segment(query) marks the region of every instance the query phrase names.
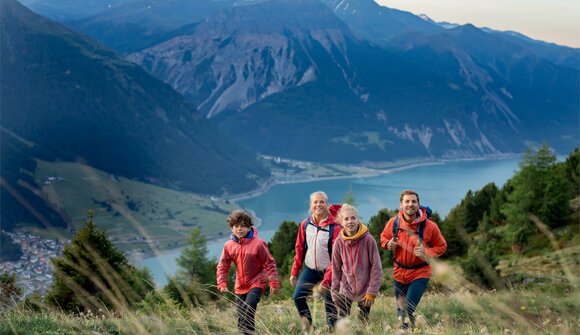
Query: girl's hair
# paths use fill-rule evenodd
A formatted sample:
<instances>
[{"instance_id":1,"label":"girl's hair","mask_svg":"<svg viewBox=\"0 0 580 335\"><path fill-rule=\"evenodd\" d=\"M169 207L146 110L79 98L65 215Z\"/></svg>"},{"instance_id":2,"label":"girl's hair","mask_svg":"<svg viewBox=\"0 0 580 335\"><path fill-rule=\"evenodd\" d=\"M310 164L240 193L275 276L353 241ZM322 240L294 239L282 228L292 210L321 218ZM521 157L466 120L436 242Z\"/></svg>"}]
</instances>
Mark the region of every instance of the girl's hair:
<instances>
[{"instance_id":1,"label":"girl's hair","mask_svg":"<svg viewBox=\"0 0 580 335\"><path fill-rule=\"evenodd\" d=\"M417 198L417 202L420 202L418 193L415 191L410 189L406 189L402 191L400 195L400 202L402 202L404 196L407 195L415 195Z\"/></svg>"},{"instance_id":2,"label":"girl's hair","mask_svg":"<svg viewBox=\"0 0 580 335\"><path fill-rule=\"evenodd\" d=\"M342 205L337 215L338 217L339 222L341 223L343 218L344 212L348 210L353 210L357 216L358 219L358 213L357 209L353 206L345 203L345 204Z\"/></svg>"},{"instance_id":3,"label":"girl's hair","mask_svg":"<svg viewBox=\"0 0 580 335\"><path fill-rule=\"evenodd\" d=\"M237 224L239 225L243 225L247 227L252 227L253 225L253 221L251 216L246 212L242 210L233 210L229 215L227 219L227 222L230 227L230 228Z\"/></svg>"}]
</instances>

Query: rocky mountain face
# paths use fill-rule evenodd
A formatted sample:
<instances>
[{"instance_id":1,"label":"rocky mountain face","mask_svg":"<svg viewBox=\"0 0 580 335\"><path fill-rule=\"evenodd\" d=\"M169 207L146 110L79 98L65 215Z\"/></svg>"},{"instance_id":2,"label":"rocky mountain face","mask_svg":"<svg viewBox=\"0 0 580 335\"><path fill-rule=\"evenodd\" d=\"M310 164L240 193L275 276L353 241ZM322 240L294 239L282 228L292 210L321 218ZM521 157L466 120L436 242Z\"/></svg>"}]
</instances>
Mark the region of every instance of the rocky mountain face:
<instances>
[{"instance_id":1,"label":"rocky mountain face","mask_svg":"<svg viewBox=\"0 0 580 335\"><path fill-rule=\"evenodd\" d=\"M416 17L412 21L406 12L398 21L408 23L382 47L360 25L354 34L351 15L363 10L380 11L383 7L371 5L360 7L365 1L321 2L312 0L288 1L278 0L240 8L229 8L215 13L189 30L158 45L130 55L128 59L142 66L197 104L199 111L242 142L263 153L312 160L355 162L410 157L468 157L522 151L529 142L547 141L565 151L578 142L578 71L530 53L521 45L469 26L446 30Z\"/></svg>"},{"instance_id":2,"label":"rocky mountain face","mask_svg":"<svg viewBox=\"0 0 580 335\"><path fill-rule=\"evenodd\" d=\"M27 163L33 158L82 162L109 173L168 187L204 194L222 194L226 192L242 192L256 187L259 180L270 173L257 161L256 155L230 140L203 117L173 89L137 66L122 59L89 39L50 20L33 13L14 0L0 0L1 38L1 93L0 106L2 113L2 166L16 166L10 171L34 171L34 165ZM11 189L4 187L6 182L13 186L22 183L18 174L2 169L2 196ZM4 143L11 146L5 157Z\"/></svg>"},{"instance_id":3,"label":"rocky mountain face","mask_svg":"<svg viewBox=\"0 0 580 335\"><path fill-rule=\"evenodd\" d=\"M156 46L128 56L128 60L137 63L175 88L188 99L195 102L201 112L211 118L225 111L239 111L269 96L316 80L320 75L320 66L341 68L343 78L357 90L353 67L349 64L346 47L347 40L353 39L346 25L335 17L323 4L311 1L284 1L248 7L227 9L211 16L184 35L178 36ZM329 64L318 64L313 53L320 46L328 56L322 61Z\"/></svg>"}]
</instances>

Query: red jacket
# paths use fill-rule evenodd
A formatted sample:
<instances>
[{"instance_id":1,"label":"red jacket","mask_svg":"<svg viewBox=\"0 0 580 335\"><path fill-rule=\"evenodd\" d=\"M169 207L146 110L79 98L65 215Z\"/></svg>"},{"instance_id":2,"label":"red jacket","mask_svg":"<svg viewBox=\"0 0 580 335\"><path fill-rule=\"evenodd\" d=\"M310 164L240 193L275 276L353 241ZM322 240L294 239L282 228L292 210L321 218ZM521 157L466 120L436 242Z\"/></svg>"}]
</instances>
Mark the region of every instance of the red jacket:
<instances>
[{"instance_id":1,"label":"red jacket","mask_svg":"<svg viewBox=\"0 0 580 335\"><path fill-rule=\"evenodd\" d=\"M227 275L232 262L236 265L235 294L244 294L253 288L260 288L264 291L267 280L272 288L279 288L278 276L276 264L267 247L266 242L258 238L258 234L256 229L252 228L247 237L238 240L232 233L231 239L225 243L217 268L216 278L218 287L227 287Z\"/></svg>"},{"instance_id":2,"label":"red jacket","mask_svg":"<svg viewBox=\"0 0 580 335\"><path fill-rule=\"evenodd\" d=\"M331 287L332 277L332 268L331 257L328 248L328 241L331 237L331 247L339 235L341 230L341 226L335 222L335 215L342 205L332 205L329 207L330 215L322 222L318 224L312 216L304 220L300 223L295 246L295 256L291 271L291 276L297 276L302 268L303 264L314 270L325 271L324 277L321 283L321 285L327 288ZM329 236L329 229L330 225L334 225L332 236Z\"/></svg>"},{"instance_id":3,"label":"red jacket","mask_svg":"<svg viewBox=\"0 0 580 335\"><path fill-rule=\"evenodd\" d=\"M427 218L427 214L423 210L419 210L419 216L414 222L410 223L406 222L403 215L403 210L398 213L399 219L398 242L399 246L395 249L394 256L396 261L407 266L411 266L421 264L424 260L415 256L413 250L419 243L417 231L420 222L426 221L423 233L423 243L425 250L425 254L428 258L441 256L447 248L447 244L437 224ZM408 284L412 281L419 278L430 278L432 273L432 267L429 265L415 269L405 269L394 263L394 279L399 282L404 284ZM387 243L393 238L393 230L394 218L391 218L385 227L380 237L381 247L387 250Z\"/></svg>"}]
</instances>

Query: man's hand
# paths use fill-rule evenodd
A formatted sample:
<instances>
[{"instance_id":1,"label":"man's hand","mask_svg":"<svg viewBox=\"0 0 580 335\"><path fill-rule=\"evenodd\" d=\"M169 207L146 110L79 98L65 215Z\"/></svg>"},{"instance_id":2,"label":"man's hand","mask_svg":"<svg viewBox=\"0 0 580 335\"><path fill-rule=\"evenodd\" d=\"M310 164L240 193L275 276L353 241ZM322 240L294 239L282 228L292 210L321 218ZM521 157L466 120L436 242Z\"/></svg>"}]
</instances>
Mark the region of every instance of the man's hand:
<instances>
[{"instance_id":1,"label":"man's hand","mask_svg":"<svg viewBox=\"0 0 580 335\"><path fill-rule=\"evenodd\" d=\"M387 244L387 249L391 251L395 250L399 245L398 244L395 238L393 237Z\"/></svg>"},{"instance_id":2,"label":"man's hand","mask_svg":"<svg viewBox=\"0 0 580 335\"><path fill-rule=\"evenodd\" d=\"M279 293L280 289L281 288L277 288L270 286L270 295L275 295Z\"/></svg>"},{"instance_id":3,"label":"man's hand","mask_svg":"<svg viewBox=\"0 0 580 335\"><path fill-rule=\"evenodd\" d=\"M225 293L228 292L228 291L227 287L218 287L219 292Z\"/></svg>"},{"instance_id":4,"label":"man's hand","mask_svg":"<svg viewBox=\"0 0 580 335\"><path fill-rule=\"evenodd\" d=\"M298 277L296 276L290 276L289 280L291 285L292 285L293 288L295 288L297 284L298 281Z\"/></svg>"},{"instance_id":5,"label":"man's hand","mask_svg":"<svg viewBox=\"0 0 580 335\"><path fill-rule=\"evenodd\" d=\"M420 244L420 245L414 248L413 251L413 252L415 256L424 260L426 260L425 254L425 250L423 244Z\"/></svg>"}]
</instances>

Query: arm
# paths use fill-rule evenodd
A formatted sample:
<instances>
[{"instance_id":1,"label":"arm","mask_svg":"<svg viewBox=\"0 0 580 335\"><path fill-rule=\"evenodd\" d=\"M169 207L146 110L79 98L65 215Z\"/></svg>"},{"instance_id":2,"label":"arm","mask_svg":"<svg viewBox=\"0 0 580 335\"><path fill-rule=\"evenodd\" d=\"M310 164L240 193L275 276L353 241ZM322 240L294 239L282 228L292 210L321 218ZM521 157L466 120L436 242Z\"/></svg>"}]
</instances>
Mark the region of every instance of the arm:
<instances>
[{"instance_id":1,"label":"arm","mask_svg":"<svg viewBox=\"0 0 580 335\"><path fill-rule=\"evenodd\" d=\"M227 243L223 249L222 254L218 263L217 267L216 278L217 286L219 291L223 292L227 290L227 277L229 269L231 265L232 260L226 247Z\"/></svg>"},{"instance_id":2,"label":"arm","mask_svg":"<svg viewBox=\"0 0 580 335\"><path fill-rule=\"evenodd\" d=\"M332 280L332 258L331 261L325 272L324 278L320 284L321 286L325 288L329 288L331 286ZM336 225L333 232L332 241L331 243L334 249L334 247L335 243L340 234L341 228L342 228L340 225L336 224ZM334 254L334 250L333 251L333 255Z\"/></svg>"},{"instance_id":3,"label":"arm","mask_svg":"<svg viewBox=\"0 0 580 335\"><path fill-rule=\"evenodd\" d=\"M294 260L291 271L291 276L295 277L298 276L303 264L304 254L305 250L304 249L304 239L305 231L304 233L305 225L305 219L299 226L298 232L295 245L295 253Z\"/></svg>"},{"instance_id":4,"label":"arm","mask_svg":"<svg viewBox=\"0 0 580 335\"><path fill-rule=\"evenodd\" d=\"M343 244L339 241L337 241L334 246L333 250L332 259L332 278L331 293L334 301L336 296L338 296L340 288L340 284L342 277L342 265L343 261L341 255Z\"/></svg>"},{"instance_id":5,"label":"arm","mask_svg":"<svg viewBox=\"0 0 580 335\"><path fill-rule=\"evenodd\" d=\"M368 251L370 255L370 260L369 258L371 268L370 271L370 280L368 288L365 297L366 300L374 301L374 299L378 293L380 288L382 275L382 266L377 244L375 240L371 237L369 240L368 247Z\"/></svg>"},{"instance_id":6,"label":"arm","mask_svg":"<svg viewBox=\"0 0 580 335\"><path fill-rule=\"evenodd\" d=\"M260 262L266 271L267 277L271 291L279 288L278 274L276 264L274 259L270 253L268 249L265 241L261 241L261 246L258 255Z\"/></svg>"},{"instance_id":7,"label":"arm","mask_svg":"<svg viewBox=\"0 0 580 335\"><path fill-rule=\"evenodd\" d=\"M382 249L387 249L387 243L393 238L393 234L392 231L394 222L394 218L391 218L385 226L380 236L380 244Z\"/></svg>"},{"instance_id":8,"label":"arm","mask_svg":"<svg viewBox=\"0 0 580 335\"><path fill-rule=\"evenodd\" d=\"M425 253L426 257L439 257L445 252L447 248L447 244L437 224L431 221L427 222L432 224L428 225L431 227L431 232L429 241L426 241L425 249Z\"/></svg>"}]
</instances>

